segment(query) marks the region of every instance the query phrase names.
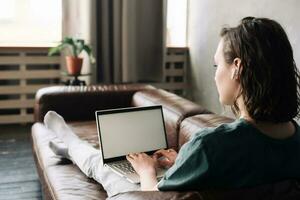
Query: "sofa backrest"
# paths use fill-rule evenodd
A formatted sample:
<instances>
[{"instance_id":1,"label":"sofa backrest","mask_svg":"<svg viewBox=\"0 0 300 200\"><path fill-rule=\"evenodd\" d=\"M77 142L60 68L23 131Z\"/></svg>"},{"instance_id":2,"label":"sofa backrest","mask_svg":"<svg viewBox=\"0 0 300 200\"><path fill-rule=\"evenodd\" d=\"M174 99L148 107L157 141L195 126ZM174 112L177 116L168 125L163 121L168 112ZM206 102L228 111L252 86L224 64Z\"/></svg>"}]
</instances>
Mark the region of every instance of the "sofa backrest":
<instances>
[{"instance_id":1,"label":"sofa backrest","mask_svg":"<svg viewBox=\"0 0 300 200\"><path fill-rule=\"evenodd\" d=\"M44 115L50 110L55 111L64 117L68 121L80 121L95 120L95 110L118 108L127 107L131 106L132 97L135 92L142 90L155 89L153 86L142 84L114 84L112 85L101 85L79 86L58 86L46 87L41 89L36 93L35 102L34 115L35 113L35 121L43 121Z\"/></svg>"},{"instance_id":2,"label":"sofa backrest","mask_svg":"<svg viewBox=\"0 0 300 200\"><path fill-rule=\"evenodd\" d=\"M194 103L175 94L166 91L161 89L154 90L144 90L136 92L133 96L132 102L132 106L136 106L140 107L141 106L162 105L167 135L168 143L169 147L176 149L178 148L178 136L180 124L185 118L198 114L207 113L213 113L206 109Z\"/></svg>"},{"instance_id":3,"label":"sofa backrest","mask_svg":"<svg viewBox=\"0 0 300 200\"><path fill-rule=\"evenodd\" d=\"M221 124L225 123L229 123L234 121L234 119L228 117L222 116L215 114L199 114L184 119L181 123L180 125L178 139L178 146L179 148L191 138L191 136L198 132L203 128L210 127L215 127Z\"/></svg>"}]
</instances>

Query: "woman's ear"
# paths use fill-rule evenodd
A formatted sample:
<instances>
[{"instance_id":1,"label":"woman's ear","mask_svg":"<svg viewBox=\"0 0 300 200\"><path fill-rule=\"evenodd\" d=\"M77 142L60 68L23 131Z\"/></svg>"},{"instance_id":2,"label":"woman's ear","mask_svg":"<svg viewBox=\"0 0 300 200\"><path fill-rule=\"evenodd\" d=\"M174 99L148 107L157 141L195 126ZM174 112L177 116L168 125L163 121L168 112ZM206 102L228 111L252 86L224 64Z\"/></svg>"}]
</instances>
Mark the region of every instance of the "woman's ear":
<instances>
[{"instance_id":1,"label":"woman's ear","mask_svg":"<svg viewBox=\"0 0 300 200\"><path fill-rule=\"evenodd\" d=\"M239 79L239 77L241 70L242 66L241 65L241 59L239 58L235 58L233 61L233 70L232 74L231 79Z\"/></svg>"},{"instance_id":2,"label":"woman's ear","mask_svg":"<svg viewBox=\"0 0 300 200\"><path fill-rule=\"evenodd\" d=\"M241 66L241 59L240 58L235 58L233 61L233 65L234 63L235 67L240 68Z\"/></svg>"}]
</instances>

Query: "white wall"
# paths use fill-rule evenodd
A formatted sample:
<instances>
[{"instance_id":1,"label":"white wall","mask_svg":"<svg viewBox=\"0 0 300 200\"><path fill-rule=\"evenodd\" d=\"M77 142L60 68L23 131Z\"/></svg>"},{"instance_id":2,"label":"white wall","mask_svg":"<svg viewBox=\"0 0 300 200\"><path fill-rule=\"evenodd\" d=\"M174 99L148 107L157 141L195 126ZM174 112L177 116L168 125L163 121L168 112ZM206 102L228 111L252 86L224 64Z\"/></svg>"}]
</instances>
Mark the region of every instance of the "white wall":
<instances>
[{"instance_id":1,"label":"white wall","mask_svg":"<svg viewBox=\"0 0 300 200\"><path fill-rule=\"evenodd\" d=\"M250 0L246 1L236 0L190 0L189 5L188 40L188 45L190 49L190 72L189 74L192 86L192 94L195 101L216 113L222 114L223 110L218 99L218 95L215 84L214 79L215 68L213 68L213 58L219 39L219 34L222 27L226 24L232 26L236 26L242 18L247 16L266 17L274 19L280 23L286 31L288 35L293 48L295 61L300 65L300 11L300 0ZM226 108L227 112L224 115L232 116L232 114Z\"/></svg>"}]
</instances>

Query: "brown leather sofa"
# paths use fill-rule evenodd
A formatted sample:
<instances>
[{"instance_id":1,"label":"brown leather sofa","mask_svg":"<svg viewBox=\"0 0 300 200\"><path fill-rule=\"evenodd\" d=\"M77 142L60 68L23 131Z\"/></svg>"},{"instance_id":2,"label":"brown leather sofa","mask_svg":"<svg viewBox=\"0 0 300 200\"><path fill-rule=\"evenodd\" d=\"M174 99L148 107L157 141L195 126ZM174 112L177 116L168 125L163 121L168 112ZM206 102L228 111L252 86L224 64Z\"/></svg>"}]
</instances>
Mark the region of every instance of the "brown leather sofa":
<instances>
[{"instance_id":1,"label":"brown leather sofa","mask_svg":"<svg viewBox=\"0 0 300 200\"><path fill-rule=\"evenodd\" d=\"M46 129L42 123L44 114L50 110L54 110L63 116L76 134L81 138L92 144L98 148L98 140L94 112L95 110L124 107L139 106L146 106L159 104L163 106L168 142L169 146L178 150L190 137L194 133L204 127L212 126L216 126L220 124L233 121L233 119L217 115L198 105L188 100L168 92L148 85L134 84L122 85L75 86L59 86L44 88L38 91L36 95L35 110L35 118L36 122L32 127L32 144L33 152L43 190L44 199L107 199L107 194L101 185L93 180L88 178L81 172L77 166L68 161L55 156L48 146L48 142L56 137ZM274 199L287 200L300 199L300 190L297 180L287 180L277 183L258 186L254 188L246 188L235 190L220 190L192 191L180 191L161 192L157 191L145 192L130 192L119 194L109 199L144 199L157 199L161 200L170 199L174 200L181 199L195 200L248 199Z\"/></svg>"}]
</instances>

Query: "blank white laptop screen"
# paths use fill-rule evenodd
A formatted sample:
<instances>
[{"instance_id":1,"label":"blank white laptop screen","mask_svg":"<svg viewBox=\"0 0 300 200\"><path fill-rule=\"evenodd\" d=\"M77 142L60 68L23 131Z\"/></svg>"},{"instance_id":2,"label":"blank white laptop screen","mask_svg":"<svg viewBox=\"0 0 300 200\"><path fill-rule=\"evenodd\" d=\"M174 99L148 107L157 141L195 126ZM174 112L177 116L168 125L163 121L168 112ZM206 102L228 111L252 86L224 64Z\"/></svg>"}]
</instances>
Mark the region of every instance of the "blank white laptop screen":
<instances>
[{"instance_id":1,"label":"blank white laptop screen","mask_svg":"<svg viewBox=\"0 0 300 200\"><path fill-rule=\"evenodd\" d=\"M130 153L143 152L147 152L165 148L167 147L164 124L163 119L162 112L160 106L159 108L134 111L122 112L118 113L98 114L98 120L99 130L101 135L102 151L104 159L114 158L117 157L124 156Z\"/></svg>"}]
</instances>

